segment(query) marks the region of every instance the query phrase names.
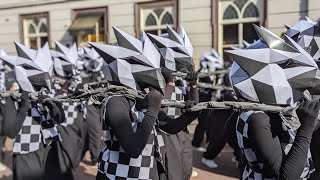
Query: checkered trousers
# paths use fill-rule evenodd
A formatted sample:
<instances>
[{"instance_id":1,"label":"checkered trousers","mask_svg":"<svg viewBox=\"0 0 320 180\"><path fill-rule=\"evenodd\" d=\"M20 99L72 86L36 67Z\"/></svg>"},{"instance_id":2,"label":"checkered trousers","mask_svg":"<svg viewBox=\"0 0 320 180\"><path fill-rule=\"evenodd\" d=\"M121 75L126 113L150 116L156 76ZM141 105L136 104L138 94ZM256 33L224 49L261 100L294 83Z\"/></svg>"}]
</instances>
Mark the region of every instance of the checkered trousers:
<instances>
[{"instance_id":1,"label":"checkered trousers","mask_svg":"<svg viewBox=\"0 0 320 180\"><path fill-rule=\"evenodd\" d=\"M150 136L146 145L141 154L138 158L132 158L126 153L117 140L109 124L107 119L105 119L105 106L108 101L111 97L108 97L104 102L102 115L103 125L103 138L106 144L106 146L102 151L99 157L98 166L98 170L111 180L118 180L122 179L135 180L151 180L151 174L155 169L154 164L155 159L162 163L164 152L164 142L162 137L157 126L154 126ZM133 115L135 120L132 123L132 127L135 132L137 128L142 121L145 113L134 110Z\"/></svg>"},{"instance_id":2,"label":"checkered trousers","mask_svg":"<svg viewBox=\"0 0 320 180\"><path fill-rule=\"evenodd\" d=\"M40 123L48 122L52 122L52 120L50 114L47 110L43 109L45 107L31 107L28 112L28 114L25 119L23 123L20 131L15 140L15 142L13 148L13 153L18 154L27 154L38 150L40 146L40 143L45 143L43 144L48 145L54 140L61 140L61 137L55 125L49 128L43 128Z\"/></svg>"},{"instance_id":3,"label":"checkered trousers","mask_svg":"<svg viewBox=\"0 0 320 180\"><path fill-rule=\"evenodd\" d=\"M246 112L242 112L239 117L237 122L236 129L236 133L239 146L243 154L246 159L247 163L243 173L241 179L246 180L269 180L276 179L273 177L267 177L261 173L264 166L261 160L259 160L254 152L251 147L252 143L250 142L250 138L248 137L249 125L250 116L254 113L264 113L260 111L248 111ZM295 132L282 123L282 129L281 134L278 135L284 154L288 154L288 153L291 148L294 141L295 136ZM307 162L303 172L302 173L300 179L305 180L309 178L314 169L311 156L310 150L309 150Z\"/></svg>"}]
</instances>

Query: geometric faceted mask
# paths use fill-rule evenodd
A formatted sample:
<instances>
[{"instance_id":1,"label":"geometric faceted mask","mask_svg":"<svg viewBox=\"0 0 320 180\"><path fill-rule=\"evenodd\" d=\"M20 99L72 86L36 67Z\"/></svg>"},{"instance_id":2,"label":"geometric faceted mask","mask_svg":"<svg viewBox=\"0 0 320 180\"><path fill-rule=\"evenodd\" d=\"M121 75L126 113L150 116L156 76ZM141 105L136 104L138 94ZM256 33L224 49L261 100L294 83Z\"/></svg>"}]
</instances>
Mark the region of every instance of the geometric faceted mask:
<instances>
[{"instance_id":1,"label":"geometric faceted mask","mask_svg":"<svg viewBox=\"0 0 320 180\"><path fill-rule=\"evenodd\" d=\"M318 66L320 65L319 60L320 62L320 22L315 22L306 17L306 20L300 20L299 22L292 26L286 26L287 30L286 34L290 37L295 41L311 55L316 62L317 62Z\"/></svg>"},{"instance_id":2,"label":"geometric faceted mask","mask_svg":"<svg viewBox=\"0 0 320 180\"><path fill-rule=\"evenodd\" d=\"M108 64L102 68L105 75L108 80L114 83L119 83L135 90L142 90L145 88L152 87L164 94L165 82L161 72L160 65L160 60L161 56L148 37L147 36L143 42L135 38L123 31L115 27L113 27L118 42L118 46L107 45L96 43L90 43L91 45L96 51L104 60Z\"/></svg>"},{"instance_id":3,"label":"geometric faceted mask","mask_svg":"<svg viewBox=\"0 0 320 180\"><path fill-rule=\"evenodd\" d=\"M77 62L79 58L77 50L76 42L69 48L60 43L56 41L55 40L56 50L51 50L51 54L53 58L54 62L54 69L56 73L60 76L67 77L71 77L74 75L76 75L76 68Z\"/></svg>"},{"instance_id":4,"label":"geometric faceted mask","mask_svg":"<svg viewBox=\"0 0 320 180\"><path fill-rule=\"evenodd\" d=\"M311 56L292 39L286 35L285 40L284 40L263 27L254 26L259 38L260 39L244 49L240 49L225 51L231 56L234 61L229 75L234 92L239 97L251 101L269 104L290 105L302 98L305 90L311 91L317 88L320 85L319 72L317 65Z\"/></svg>"},{"instance_id":5,"label":"geometric faceted mask","mask_svg":"<svg viewBox=\"0 0 320 180\"><path fill-rule=\"evenodd\" d=\"M150 39L157 47L159 52L162 56L161 61L161 66L173 71L181 71L182 69L186 69L190 71L194 71L194 64L192 56L193 56L193 47L190 40L187 35L184 29L182 27L179 34L172 29L171 27L167 26L167 33L168 31L167 37L162 37L151 34L148 33L147 35Z\"/></svg>"},{"instance_id":6,"label":"geometric faceted mask","mask_svg":"<svg viewBox=\"0 0 320 180\"><path fill-rule=\"evenodd\" d=\"M51 91L52 83L51 77L53 73L53 63L49 48L48 43L47 43L41 48L37 50L30 49L19 43L15 42L16 49L18 56L2 56L1 59L13 65L17 80L21 88L25 91L30 92L34 92L39 91L43 88L46 88Z\"/></svg>"}]
</instances>

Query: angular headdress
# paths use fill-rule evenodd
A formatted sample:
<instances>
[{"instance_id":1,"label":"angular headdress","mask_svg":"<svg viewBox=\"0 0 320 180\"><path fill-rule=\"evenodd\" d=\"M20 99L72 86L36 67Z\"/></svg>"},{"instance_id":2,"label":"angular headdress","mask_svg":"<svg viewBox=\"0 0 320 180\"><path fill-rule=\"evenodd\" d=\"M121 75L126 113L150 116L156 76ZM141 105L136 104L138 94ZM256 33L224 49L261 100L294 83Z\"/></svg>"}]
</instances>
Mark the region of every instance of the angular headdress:
<instances>
[{"instance_id":1,"label":"angular headdress","mask_svg":"<svg viewBox=\"0 0 320 180\"><path fill-rule=\"evenodd\" d=\"M286 26L287 30L286 34L294 40L312 56L314 60L316 60L318 64L318 66L320 65L318 61L320 61L320 20L319 22L315 22L306 17L306 20L300 20L299 22L292 26Z\"/></svg>"},{"instance_id":2,"label":"angular headdress","mask_svg":"<svg viewBox=\"0 0 320 180\"><path fill-rule=\"evenodd\" d=\"M119 83L136 90L139 89L143 89L146 87L152 87L164 93L165 82L161 73L160 64L160 55L147 36L144 43L119 29L114 27L114 30L119 46L105 45L97 43L90 43L100 56L104 59L107 64L103 70L107 79L112 82Z\"/></svg>"},{"instance_id":3,"label":"angular headdress","mask_svg":"<svg viewBox=\"0 0 320 180\"><path fill-rule=\"evenodd\" d=\"M14 66L14 68L17 80L20 86L24 91L31 92L35 92L41 90L41 88L46 88L50 90L52 86L52 82L51 78L53 71L53 63L49 48L48 43L47 43L41 48L37 50L30 49L19 43L15 41L15 44L18 56L2 56L0 58Z\"/></svg>"},{"instance_id":4,"label":"angular headdress","mask_svg":"<svg viewBox=\"0 0 320 180\"><path fill-rule=\"evenodd\" d=\"M80 52L81 50L81 54L80 58L83 60L83 64L86 70L90 72L96 72L100 71L104 64L104 61L100 56L94 49L95 48L88 48L90 47L82 46Z\"/></svg>"},{"instance_id":5,"label":"angular headdress","mask_svg":"<svg viewBox=\"0 0 320 180\"><path fill-rule=\"evenodd\" d=\"M317 87L319 83L318 70L317 66L312 57L295 42L290 37L286 36L287 43L282 39L266 29L262 27L254 26L260 39L250 46L245 49L241 49L226 51L233 59L234 61L230 74L230 79L234 90L237 96L251 101L272 104L276 104L289 105L295 102L302 97L303 90L312 89Z\"/></svg>"},{"instance_id":6,"label":"angular headdress","mask_svg":"<svg viewBox=\"0 0 320 180\"><path fill-rule=\"evenodd\" d=\"M215 71L217 69L223 69L224 67L224 61L222 57L217 53L215 49L212 49L211 52L207 52L202 55L200 59L200 63L201 69L202 72L209 71Z\"/></svg>"},{"instance_id":7,"label":"angular headdress","mask_svg":"<svg viewBox=\"0 0 320 180\"><path fill-rule=\"evenodd\" d=\"M182 27L179 34L172 29L171 27L167 26L168 36L168 38L158 36L150 34L147 34L147 35L153 43L157 46L159 51L162 56L162 60L161 65L173 71L180 71L181 69L185 69L185 68L189 70L194 69L194 64L192 56L193 56L193 47L190 40L187 35L184 29Z\"/></svg>"},{"instance_id":8,"label":"angular headdress","mask_svg":"<svg viewBox=\"0 0 320 180\"><path fill-rule=\"evenodd\" d=\"M54 60L54 67L55 71L58 75L66 77L67 76L71 77L69 76L75 75L76 68L77 62L79 58L77 50L76 42L69 48L60 43L56 41L55 43L56 45L56 51L52 50L51 49L51 54Z\"/></svg>"}]
</instances>

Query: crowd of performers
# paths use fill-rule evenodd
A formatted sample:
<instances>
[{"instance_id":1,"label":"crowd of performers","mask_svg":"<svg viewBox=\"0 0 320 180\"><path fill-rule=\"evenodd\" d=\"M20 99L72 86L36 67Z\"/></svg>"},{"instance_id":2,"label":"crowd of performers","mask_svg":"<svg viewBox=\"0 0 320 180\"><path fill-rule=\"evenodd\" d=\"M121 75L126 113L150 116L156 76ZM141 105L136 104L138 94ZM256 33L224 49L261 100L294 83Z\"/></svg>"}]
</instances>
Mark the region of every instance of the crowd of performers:
<instances>
[{"instance_id":1,"label":"crowd of performers","mask_svg":"<svg viewBox=\"0 0 320 180\"><path fill-rule=\"evenodd\" d=\"M118 45L90 43L90 47L82 47L78 50L75 43L69 48L56 41L56 50L50 50L48 44L37 50L30 49L15 41L17 56L10 56L1 51L0 86L2 91L20 92L21 96L2 96L0 104L0 144L2 149L5 136L15 139L13 146L13 180L76 179L75 171L88 150L91 156L90 165L98 168L96 180L116 180L120 179L141 180L189 180L194 173L192 169L192 149L204 152L202 162L209 168L219 167L214 161L227 143L234 149L234 154L241 172L240 179L246 180L279 179L320 179L320 123L318 118L319 110L320 80L318 63L320 59L320 23L305 19L288 28L285 38L279 37L263 27L255 26L259 39L243 48L236 48L226 53L234 60L229 75L220 74L197 78L198 73L207 73L226 68L222 59L216 51L205 53L200 60L200 70L196 72L192 57L194 49L183 27L177 32L168 26L166 34L159 36L143 33L140 40L117 28L113 28ZM85 100L60 102L53 99L57 97L75 97L85 92L80 90L90 82L107 82L111 84L124 87L134 92L145 93L145 98L137 98L121 93L107 94L94 97L89 95ZM246 111L239 109L208 109L193 112L191 108L200 102L207 102L212 100L221 101L254 102L285 107L282 112ZM184 108L160 106L163 98L185 103ZM230 87L234 90L203 88L196 86L200 82ZM188 125L197 118L199 122L191 142ZM207 149L201 148L206 134ZM176 76L174 72L184 72L186 77Z\"/></svg>"}]
</instances>

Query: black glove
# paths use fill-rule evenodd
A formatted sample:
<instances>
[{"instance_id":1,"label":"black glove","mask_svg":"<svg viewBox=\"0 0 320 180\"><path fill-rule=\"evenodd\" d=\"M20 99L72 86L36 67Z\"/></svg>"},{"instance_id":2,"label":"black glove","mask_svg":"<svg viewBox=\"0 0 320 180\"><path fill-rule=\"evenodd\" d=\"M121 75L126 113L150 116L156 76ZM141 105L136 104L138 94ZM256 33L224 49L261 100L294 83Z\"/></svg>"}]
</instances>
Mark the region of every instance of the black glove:
<instances>
[{"instance_id":1,"label":"black glove","mask_svg":"<svg viewBox=\"0 0 320 180\"><path fill-rule=\"evenodd\" d=\"M20 113L23 117L24 115L24 118L21 119L25 119L25 116L26 116L28 111L30 107L29 95L28 95L29 93L25 91L22 91L22 94L20 98L21 100L19 107L19 115Z\"/></svg>"},{"instance_id":2,"label":"black glove","mask_svg":"<svg viewBox=\"0 0 320 180\"><path fill-rule=\"evenodd\" d=\"M181 108L182 113L192 112L190 110L190 108L191 108L195 105L195 101L189 100L188 99L185 103L185 106L182 110Z\"/></svg>"},{"instance_id":3,"label":"black glove","mask_svg":"<svg viewBox=\"0 0 320 180\"><path fill-rule=\"evenodd\" d=\"M157 116L161 107L161 103L162 97L161 93L154 89L150 88L150 91L146 97L147 103L147 108L148 112L149 112L153 115Z\"/></svg>"},{"instance_id":4,"label":"black glove","mask_svg":"<svg viewBox=\"0 0 320 180\"><path fill-rule=\"evenodd\" d=\"M166 68L162 68L162 74L166 82L166 83L173 82L173 80L174 78L172 73L174 72Z\"/></svg>"},{"instance_id":5,"label":"black glove","mask_svg":"<svg viewBox=\"0 0 320 180\"><path fill-rule=\"evenodd\" d=\"M73 93L74 96L77 96L83 93L83 92L78 89L82 89L84 84L85 83L79 83L76 88L74 92Z\"/></svg>"},{"instance_id":6,"label":"black glove","mask_svg":"<svg viewBox=\"0 0 320 180\"><path fill-rule=\"evenodd\" d=\"M54 123L58 123L57 124L61 123L65 121L65 115L62 106L63 105L59 102L54 101L50 100L44 100L49 96L40 95L39 97L38 95L38 99L44 106L48 107L48 108L50 111L51 112Z\"/></svg>"},{"instance_id":7,"label":"black glove","mask_svg":"<svg viewBox=\"0 0 320 180\"><path fill-rule=\"evenodd\" d=\"M299 107L296 112L297 112L297 114L301 123L301 128L309 130L313 132L313 131L316 127L318 122L318 116L320 108L320 104L319 101L315 101L305 100L307 101L302 101Z\"/></svg>"},{"instance_id":8,"label":"black glove","mask_svg":"<svg viewBox=\"0 0 320 180\"><path fill-rule=\"evenodd\" d=\"M185 78L186 81L191 82L196 82L197 78L197 72L196 72L193 70L189 70L185 68L181 69L180 71L188 74L187 75Z\"/></svg>"}]
</instances>

